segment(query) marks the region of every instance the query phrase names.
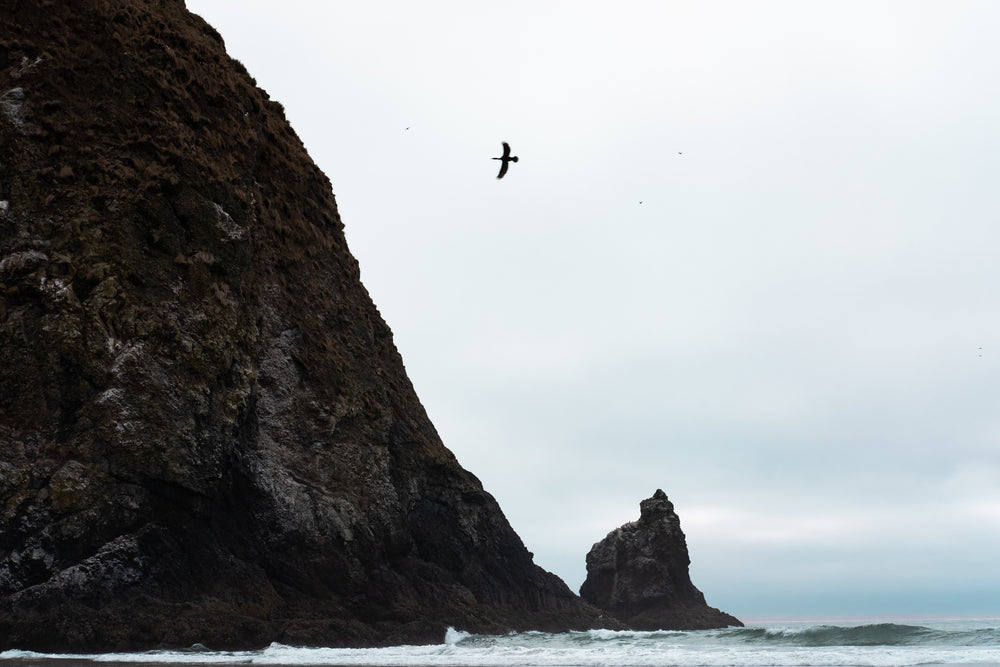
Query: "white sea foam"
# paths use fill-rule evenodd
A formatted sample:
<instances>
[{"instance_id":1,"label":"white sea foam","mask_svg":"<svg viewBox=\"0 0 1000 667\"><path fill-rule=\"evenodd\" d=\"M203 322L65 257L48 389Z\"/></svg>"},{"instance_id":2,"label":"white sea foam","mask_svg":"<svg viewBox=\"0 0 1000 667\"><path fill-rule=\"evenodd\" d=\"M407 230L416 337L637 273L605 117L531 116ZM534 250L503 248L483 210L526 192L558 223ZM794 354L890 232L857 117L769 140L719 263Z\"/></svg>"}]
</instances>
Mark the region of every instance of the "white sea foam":
<instances>
[{"instance_id":1,"label":"white sea foam","mask_svg":"<svg viewBox=\"0 0 1000 667\"><path fill-rule=\"evenodd\" d=\"M93 655L46 655L21 651L0 652L0 660L17 662L64 658L105 662L193 664L324 665L406 667L590 667L733 666L748 667L813 665L835 667L847 666L898 667L931 664L1000 665L1000 623L996 622L936 626L884 623L851 625L789 624L696 632L666 632L596 631L552 634L533 632L486 636L449 628L439 645L360 649L304 648L274 644L260 651L231 652L199 650Z\"/></svg>"},{"instance_id":2,"label":"white sea foam","mask_svg":"<svg viewBox=\"0 0 1000 667\"><path fill-rule=\"evenodd\" d=\"M473 636L469 633L457 630L452 627L448 627L445 636L444 644L449 645L454 645Z\"/></svg>"}]
</instances>

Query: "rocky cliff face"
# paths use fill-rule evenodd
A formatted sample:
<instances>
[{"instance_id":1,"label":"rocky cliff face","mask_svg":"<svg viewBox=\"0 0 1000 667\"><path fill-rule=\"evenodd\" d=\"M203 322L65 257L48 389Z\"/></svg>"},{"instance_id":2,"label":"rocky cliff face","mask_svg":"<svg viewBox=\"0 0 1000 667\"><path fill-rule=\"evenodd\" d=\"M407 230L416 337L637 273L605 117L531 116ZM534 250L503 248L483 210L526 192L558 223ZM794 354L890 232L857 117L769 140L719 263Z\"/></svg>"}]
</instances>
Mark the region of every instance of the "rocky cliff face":
<instances>
[{"instance_id":1,"label":"rocky cliff face","mask_svg":"<svg viewBox=\"0 0 1000 667\"><path fill-rule=\"evenodd\" d=\"M281 112L239 64L226 56L220 35L176 0L3 0L0 5L0 648L99 650L206 644L213 648L261 646L270 643L351 645L441 640L448 624L480 632L587 627L598 612L571 593L560 579L538 568L494 500L442 444L411 387L389 331L360 282L328 180L313 164Z\"/></svg>"},{"instance_id":2,"label":"rocky cliff face","mask_svg":"<svg viewBox=\"0 0 1000 667\"><path fill-rule=\"evenodd\" d=\"M744 625L738 619L707 605L704 595L692 583L689 576L690 561L685 537L673 505L663 491L658 489L653 496L640 502L640 518L613 531L600 542L594 545L586 557L587 577L580 591L581 596L590 603L608 611L634 630L674 629L679 630L708 629Z\"/></svg>"}]
</instances>

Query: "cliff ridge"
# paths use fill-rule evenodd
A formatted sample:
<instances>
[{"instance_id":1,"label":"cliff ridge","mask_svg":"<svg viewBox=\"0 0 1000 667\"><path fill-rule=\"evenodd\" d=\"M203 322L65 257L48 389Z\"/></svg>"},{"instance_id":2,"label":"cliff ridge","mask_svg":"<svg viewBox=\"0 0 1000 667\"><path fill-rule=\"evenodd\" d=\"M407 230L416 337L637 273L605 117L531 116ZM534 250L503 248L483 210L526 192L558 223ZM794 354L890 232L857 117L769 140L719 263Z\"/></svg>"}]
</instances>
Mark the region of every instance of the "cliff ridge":
<instances>
[{"instance_id":1,"label":"cliff ridge","mask_svg":"<svg viewBox=\"0 0 1000 667\"><path fill-rule=\"evenodd\" d=\"M600 612L574 595L558 577L537 567L494 499L442 443L414 392L389 330L360 281L329 182L309 157L278 105L225 50L222 37L178 0L40 0L5 3L0 15L0 650L99 651L171 647L252 648L272 643L339 646L439 642L448 624L474 632L591 627Z\"/></svg>"}]
</instances>

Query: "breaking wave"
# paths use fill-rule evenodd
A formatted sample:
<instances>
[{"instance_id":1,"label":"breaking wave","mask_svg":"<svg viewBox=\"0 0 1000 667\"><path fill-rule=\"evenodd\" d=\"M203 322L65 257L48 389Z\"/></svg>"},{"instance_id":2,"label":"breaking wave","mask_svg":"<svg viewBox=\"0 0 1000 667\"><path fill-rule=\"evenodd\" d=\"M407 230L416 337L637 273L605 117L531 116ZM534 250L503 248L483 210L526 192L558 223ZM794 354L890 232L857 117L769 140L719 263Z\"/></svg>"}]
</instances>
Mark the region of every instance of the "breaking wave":
<instances>
[{"instance_id":1,"label":"breaking wave","mask_svg":"<svg viewBox=\"0 0 1000 667\"><path fill-rule=\"evenodd\" d=\"M65 660L143 664L220 665L319 665L409 667L594 667L731 666L748 667L817 665L834 667L847 666L898 667L931 664L1000 666L1000 621L944 621L917 625L897 623L845 624L789 623L693 632L675 631L642 632L598 630L562 633L525 632L506 635L476 635L450 627L437 645L355 649L307 648L274 644L260 651L212 651L199 645L185 651L156 651L128 654L60 655L13 651L0 652L0 661L16 666L33 667L50 660Z\"/></svg>"},{"instance_id":2,"label":"breaking wave","mask_svg":"<svg viewBox=\"0 0 1000 667\"><path fill-rule=\"evenodd\" d=\"M867 625L849 626L823 625L800 628L744 628L732 631L733 638L750 643L771 643L814 647L831 646L904 646L927 645L957 646L968 645L1000 645L1000 631L996 628L981 628L966 630L942 630L921 626L890 623L879 623Z\"/></svg>"}]
</instances>

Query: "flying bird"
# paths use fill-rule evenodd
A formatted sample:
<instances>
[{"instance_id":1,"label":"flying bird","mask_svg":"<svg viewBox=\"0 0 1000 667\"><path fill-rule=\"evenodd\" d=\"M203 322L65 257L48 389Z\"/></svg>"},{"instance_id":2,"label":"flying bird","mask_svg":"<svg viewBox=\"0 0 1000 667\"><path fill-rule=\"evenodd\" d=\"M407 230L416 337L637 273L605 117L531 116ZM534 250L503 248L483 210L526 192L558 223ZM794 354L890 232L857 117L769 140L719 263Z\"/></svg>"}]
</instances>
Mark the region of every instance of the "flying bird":
<instances>
[{"instance_id":1,"label":"flying bird","mask_svg":"<svg viewBox=\"0 0 1000 667\"><path fill-rule=\"evenodd\" d=\"M509 162L518 162L519 157L510 155L511 151L509 144L506 142L502 142L503 148L503 153L501 157L494 157L493 160L501 160L502 164L497 177L498 179L502 179L508 170Z\"/></svg>"}]
</instances>

